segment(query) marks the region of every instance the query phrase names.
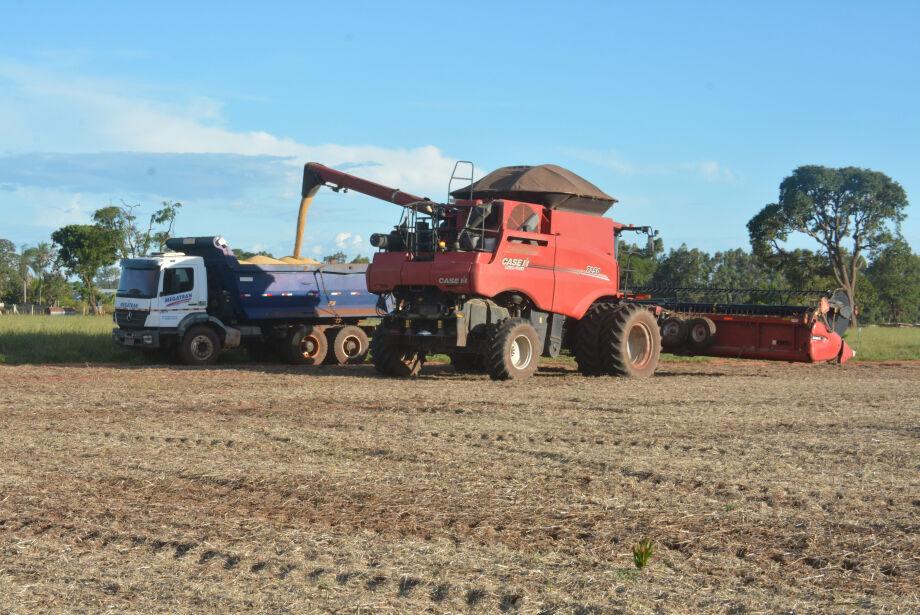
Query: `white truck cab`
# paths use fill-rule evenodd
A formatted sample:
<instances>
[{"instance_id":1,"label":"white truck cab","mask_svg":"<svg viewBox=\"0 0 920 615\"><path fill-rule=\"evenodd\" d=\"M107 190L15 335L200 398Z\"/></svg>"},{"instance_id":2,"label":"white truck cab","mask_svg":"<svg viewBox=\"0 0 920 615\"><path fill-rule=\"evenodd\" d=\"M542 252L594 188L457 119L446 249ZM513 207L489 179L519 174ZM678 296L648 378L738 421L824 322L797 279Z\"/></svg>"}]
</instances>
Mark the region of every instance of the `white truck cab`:
<instances>
[{"instance_id":1,"label":"white truck cab","mask_svg":"<svg viewBox=\"0 0 920 615\"><path fill-rule=\"evenodd\" d=\"M204 335L188 341L190 346L186 351L193 360L196 355L204 362L212 362L222 347L233 347L239 344L239 332L227 327L207 314L208 300L208 280L203 258L174 252L152 254L145 258L123 259L121 277L115 299L114 321L119 326L112 331L116 342L122 345L152 351L186 346L184 336L195 325L206 323L215 324L209 329L214 335Z\"/></svg>"}]
</instances>

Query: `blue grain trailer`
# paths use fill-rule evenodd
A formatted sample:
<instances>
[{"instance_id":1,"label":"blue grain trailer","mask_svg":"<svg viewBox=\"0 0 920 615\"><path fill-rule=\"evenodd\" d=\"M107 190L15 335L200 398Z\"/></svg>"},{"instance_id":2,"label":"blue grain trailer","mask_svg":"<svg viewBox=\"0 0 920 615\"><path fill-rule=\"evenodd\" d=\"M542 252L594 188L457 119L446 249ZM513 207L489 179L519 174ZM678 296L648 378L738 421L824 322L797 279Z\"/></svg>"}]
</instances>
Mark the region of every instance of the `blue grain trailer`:
<instances>
[{"instance_id":1,"label":"blue grain trailer","mask_svg":"<svg viewBox=\"0 0 920 615\"><path fill-rule=\"evenodd\" d=\"M176 354L186 365L207 365L216 362L221 350L245 346L256 359L277 357L292 363L314 365L325 363L357 363L365 360L373 319L378 317L378 297L367 290L364 264L241 264L221 237L170 238L166 244L168 252L121 261L122 274L115 299L115 343L153 355Z\"/></svg>"}]
</instances>

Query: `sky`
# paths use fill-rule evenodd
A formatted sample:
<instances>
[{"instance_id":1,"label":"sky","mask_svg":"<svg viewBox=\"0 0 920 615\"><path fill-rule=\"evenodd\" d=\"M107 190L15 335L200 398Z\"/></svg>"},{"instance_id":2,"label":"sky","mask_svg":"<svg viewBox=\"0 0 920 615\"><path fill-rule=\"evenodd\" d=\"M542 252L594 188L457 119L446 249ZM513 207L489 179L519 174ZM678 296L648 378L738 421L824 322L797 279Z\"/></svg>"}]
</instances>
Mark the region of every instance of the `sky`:
<instances>
[{"instance_id":1,"label":"sky","mask_svg":"<svg viewBox=\"0 0 920 615\"><path fill-rule=\"evenodd\" d=\"M779 183L799 165L858 166L882 171L901 183L914 203L920 195L920 2L524 2L148 3L7 1L0 3L0 236L20 245L47 241L52 231L65 224L89 222L94 209L124 201L149 214L165 199L183 203L175 232L180 235L223 235L233 247L291 254L303 163L313 160L416 194L443 201L455 160L473 160L478 176L505 165L554 163L571 169L619 200L608 215L622 222L657 227L668 249L685 243L711 252L749 246L745 223L777 196ZM310 255L371 253L368 235L392 228L401 213L395 206L364 197L323 190L309 211L305 244ZM920 217L911 204L902 233L920 251Z\"/></svg>"}]
</instances>

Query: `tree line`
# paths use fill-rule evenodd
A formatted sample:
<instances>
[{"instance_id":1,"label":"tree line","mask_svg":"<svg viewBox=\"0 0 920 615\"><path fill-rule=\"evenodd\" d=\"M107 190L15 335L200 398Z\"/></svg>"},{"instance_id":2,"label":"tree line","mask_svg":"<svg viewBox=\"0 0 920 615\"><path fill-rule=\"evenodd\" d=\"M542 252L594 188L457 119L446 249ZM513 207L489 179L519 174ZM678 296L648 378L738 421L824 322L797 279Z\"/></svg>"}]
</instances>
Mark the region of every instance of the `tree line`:
<instances>
[{"instance_id":1,"label":"tree line","mask_svg":"<svg viewBox=\"0 0 920 615\"><path fill-rule=\"evenodd\" d=\"M834 168L810 165L797 168L780 183L778 202L765 205L747 224L751 250L736 249L710 253L683 245L665 252L662 240L656 240L653 253L624 242L617 248L623 287L698 287L748 289L843 289L858 309L861 322L920 322L920 258L899 233L909 203L903 187L883 173L854 167ZM139 204L110 205L94 212L91 224L64 226L51 234L51 241L18 248L8 239L0 239L0 301L65 305L82 302L94 309L102 298L99 288L114 288L118 278L117 259L141 256L162 249L173 231L181 203L166 201L150 215L142 215ZM817 244L816 250L789 247L789 239L798 233ZM343 263L348 259L342 251L325 256L322 262ZM233 250L239 258L271 254ZM359 255L350 262L368 262L367 258Z\"/></svg>"}]
</instances>

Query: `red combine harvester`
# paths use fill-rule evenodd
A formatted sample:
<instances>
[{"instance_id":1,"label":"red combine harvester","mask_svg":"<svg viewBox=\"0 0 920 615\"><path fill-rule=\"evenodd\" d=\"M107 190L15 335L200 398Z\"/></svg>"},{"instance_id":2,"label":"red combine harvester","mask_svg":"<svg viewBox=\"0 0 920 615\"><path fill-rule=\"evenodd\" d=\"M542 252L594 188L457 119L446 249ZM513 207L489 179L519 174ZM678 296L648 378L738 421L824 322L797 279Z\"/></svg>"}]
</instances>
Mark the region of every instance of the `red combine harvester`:
<instances>
[{"instance_id":1,"label":"red combine harvester","mask_svg":"<svg viewBox=\"0 0 920 615\"><path fill-rule=\"evenodd\" d=\"M839 337L849 324L851 310L841 293L822 298L815 307L695 302L642 289L631 291L621 289L616 247L623 232L645 233L651 246L654 234L650 228L621 224L603 216L616 200L575 174L554 165L503 167L474 182L471 162L469 178L458 178L456 166L449 187L458 179L469 180L470 186L450 192L446 203L438 203L310 162L304 168L301 220L319 187L353 190L403 206L402 218L390 233L372 235L371 244L379 249L367 271L367 288L380 296L382 322L374 333L370 351L377 371L390 376L418 375L428 353L447 353L458 370L487 372L494 380L526 377L536 371L538 356L556 357L564 348L573 353L582 374L645 377L655 373L663 343L667 352L802 362L847 361L854 353Z\"/></svg>"}]
</instances>

